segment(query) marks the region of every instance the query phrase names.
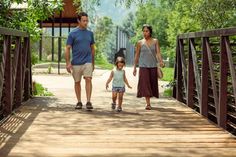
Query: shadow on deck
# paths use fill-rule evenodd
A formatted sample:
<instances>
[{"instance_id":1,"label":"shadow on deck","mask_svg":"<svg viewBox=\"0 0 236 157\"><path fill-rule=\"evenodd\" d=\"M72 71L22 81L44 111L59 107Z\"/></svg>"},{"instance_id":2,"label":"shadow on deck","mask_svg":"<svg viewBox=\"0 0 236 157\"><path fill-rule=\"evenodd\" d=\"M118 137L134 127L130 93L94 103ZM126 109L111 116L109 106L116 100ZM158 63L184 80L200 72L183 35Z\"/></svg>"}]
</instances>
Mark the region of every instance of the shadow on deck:
<instances>
[{"instance_id":1,"label":"shadow on deck","mask_svg":"<svg viewBox=\"0 0 236 157\"><path fill-rule=\"evenodd\" d=\"M97 98L99 103L95 105L95 110L91 112L83 110L79 111L75 111L72 103L66 99L58 99L53 97L45 98L40 97L32 99L26 104L19 108L6 122L1 125L1 144L0 157L9 156L22 157L28 156L32 157L53 156L68 156L72 157L83 156L94 156L98 157L119 156L201 156L212 156L216 154L219 156L234 156L236 152L235 148L236 144L235 138L230 134L215 126L190 109L171 99L158 99L158 105L151 111L145 111L140 103L140 99L132 99L133 95L131 94L126 96L124 107L124 112L118 113L110 110L108 99Z\"/></svg>"}]
</instances>

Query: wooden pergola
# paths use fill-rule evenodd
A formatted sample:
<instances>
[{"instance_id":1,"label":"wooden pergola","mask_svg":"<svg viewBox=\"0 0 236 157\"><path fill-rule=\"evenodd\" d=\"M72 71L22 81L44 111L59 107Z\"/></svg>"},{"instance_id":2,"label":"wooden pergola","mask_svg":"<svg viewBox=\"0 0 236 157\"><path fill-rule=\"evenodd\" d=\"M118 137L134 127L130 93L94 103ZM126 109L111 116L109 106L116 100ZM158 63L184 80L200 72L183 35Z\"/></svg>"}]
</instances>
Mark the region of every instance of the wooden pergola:
<instances>
[{"instance_id":1,"label":"wooden pergola","mask_svg":"<svg viewBox=\"0 0 236 157\"><path fill-rule=\"evenodd\" d=\"M70 32L71 28L77 26L77 15L76 8L73 4L73 0L63 0L64 6L63 5L63 10L58 13L56 13L51 17L46 20L42 21L40 21L40 28L52 28L51 37L52 35L52 61L54 61L54 49L55 27L59 27L59 35L57 38L59 39L58 44L58 61L62 60L61 59L61 45L62 29L63 27L67 27L68 28L68 32ZM39 55L39 59L42 60L42 37L40 41Z\"/></svg>"}]
</instances>

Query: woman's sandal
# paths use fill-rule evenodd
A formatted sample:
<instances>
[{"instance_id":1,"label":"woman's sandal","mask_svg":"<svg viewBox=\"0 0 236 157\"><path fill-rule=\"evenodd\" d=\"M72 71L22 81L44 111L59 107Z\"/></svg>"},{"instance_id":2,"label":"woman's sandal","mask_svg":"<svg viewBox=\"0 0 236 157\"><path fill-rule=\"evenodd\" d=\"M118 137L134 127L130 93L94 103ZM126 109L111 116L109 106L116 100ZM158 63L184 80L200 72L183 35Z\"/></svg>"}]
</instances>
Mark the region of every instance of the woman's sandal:
<instances>
[{"instance_id":1,"label":"woman's sandal","mask_svg":"<svg viewBox=\"0 0 236 157\"><path fill-rule=\"evenodd\" d=\"M151 105L148 105L144 108L147 110L151 110L151 108L152 110Z\"/></svg>"}]
</instances>

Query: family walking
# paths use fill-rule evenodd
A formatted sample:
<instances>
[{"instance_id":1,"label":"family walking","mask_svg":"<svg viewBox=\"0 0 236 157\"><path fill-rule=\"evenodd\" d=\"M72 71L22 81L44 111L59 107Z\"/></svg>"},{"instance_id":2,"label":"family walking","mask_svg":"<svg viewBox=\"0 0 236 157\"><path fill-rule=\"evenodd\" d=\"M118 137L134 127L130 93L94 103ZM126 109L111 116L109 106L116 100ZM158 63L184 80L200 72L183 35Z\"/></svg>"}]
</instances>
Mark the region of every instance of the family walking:
<instances>
[{"instance_id":1,"label":"family walking","mask_svg":"<svg viewBox=\"0 0 236 157\"><path fill-rule=\"evenodd\" d=\"M85 88L87 101L86 104L86 110L92 110L93 106L91 102L92 86L92 76L94 69L94 61L95 51L94 44L95 44L93 32L87 30L88 22L89 22L87 13L81 12L78 16L78 25L75 29L70 32L67 40L65 52L66 64L66 68L69 73L72 73L75 82L74 87L77 99L77 103L75 109L82 109L83 105L81 101L81 81L83 76L85 82ZM136 76L137 72L136 67L139 66L139 77L137 93L137 98L145 97L146 101L146 110L152 110L151 105L150 98L153 97L159 98L158 83L158 68L157 63L162 67L164 67L160 51L160 47L159 43L157 39L152 38L152 27L148 25L144 25L142 29L143 33L143 39L138 42L136 48L134 63L133 75ZM125 59L122 57L117 57L115 63L115 68L111 72L105 86L108 88L111 81L112 81L112 99L111 108L121 112L122 108L123 97L125 90L125 84L128 88L132 88L129 84L127 79L125 70L123 69L125 65ZM71 48L72 50L72 58L71 60L70 53Z\"/></svg>"}]
</instances>

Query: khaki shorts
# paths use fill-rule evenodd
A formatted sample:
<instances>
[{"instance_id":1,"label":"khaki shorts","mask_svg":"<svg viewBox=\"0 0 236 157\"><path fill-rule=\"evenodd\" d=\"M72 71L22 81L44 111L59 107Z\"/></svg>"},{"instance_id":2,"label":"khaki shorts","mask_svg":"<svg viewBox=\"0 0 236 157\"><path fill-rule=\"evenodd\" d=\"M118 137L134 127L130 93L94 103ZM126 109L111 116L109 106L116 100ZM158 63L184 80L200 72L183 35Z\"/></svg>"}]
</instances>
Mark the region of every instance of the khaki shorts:
<instances>
[{"instance_id":1,"label":"khaki shorts","mask_svg":"<svg viewBox=\"0 0 236 157\"><path fill-rule=\"evenodd\" d=\"M87 77L92 77L93 69L92 63L87 63L83 65L73 65L72 68L72 75L74 79L75 82L77 82L81 81L82 76Z\"/></svg>"}]
</instances>

